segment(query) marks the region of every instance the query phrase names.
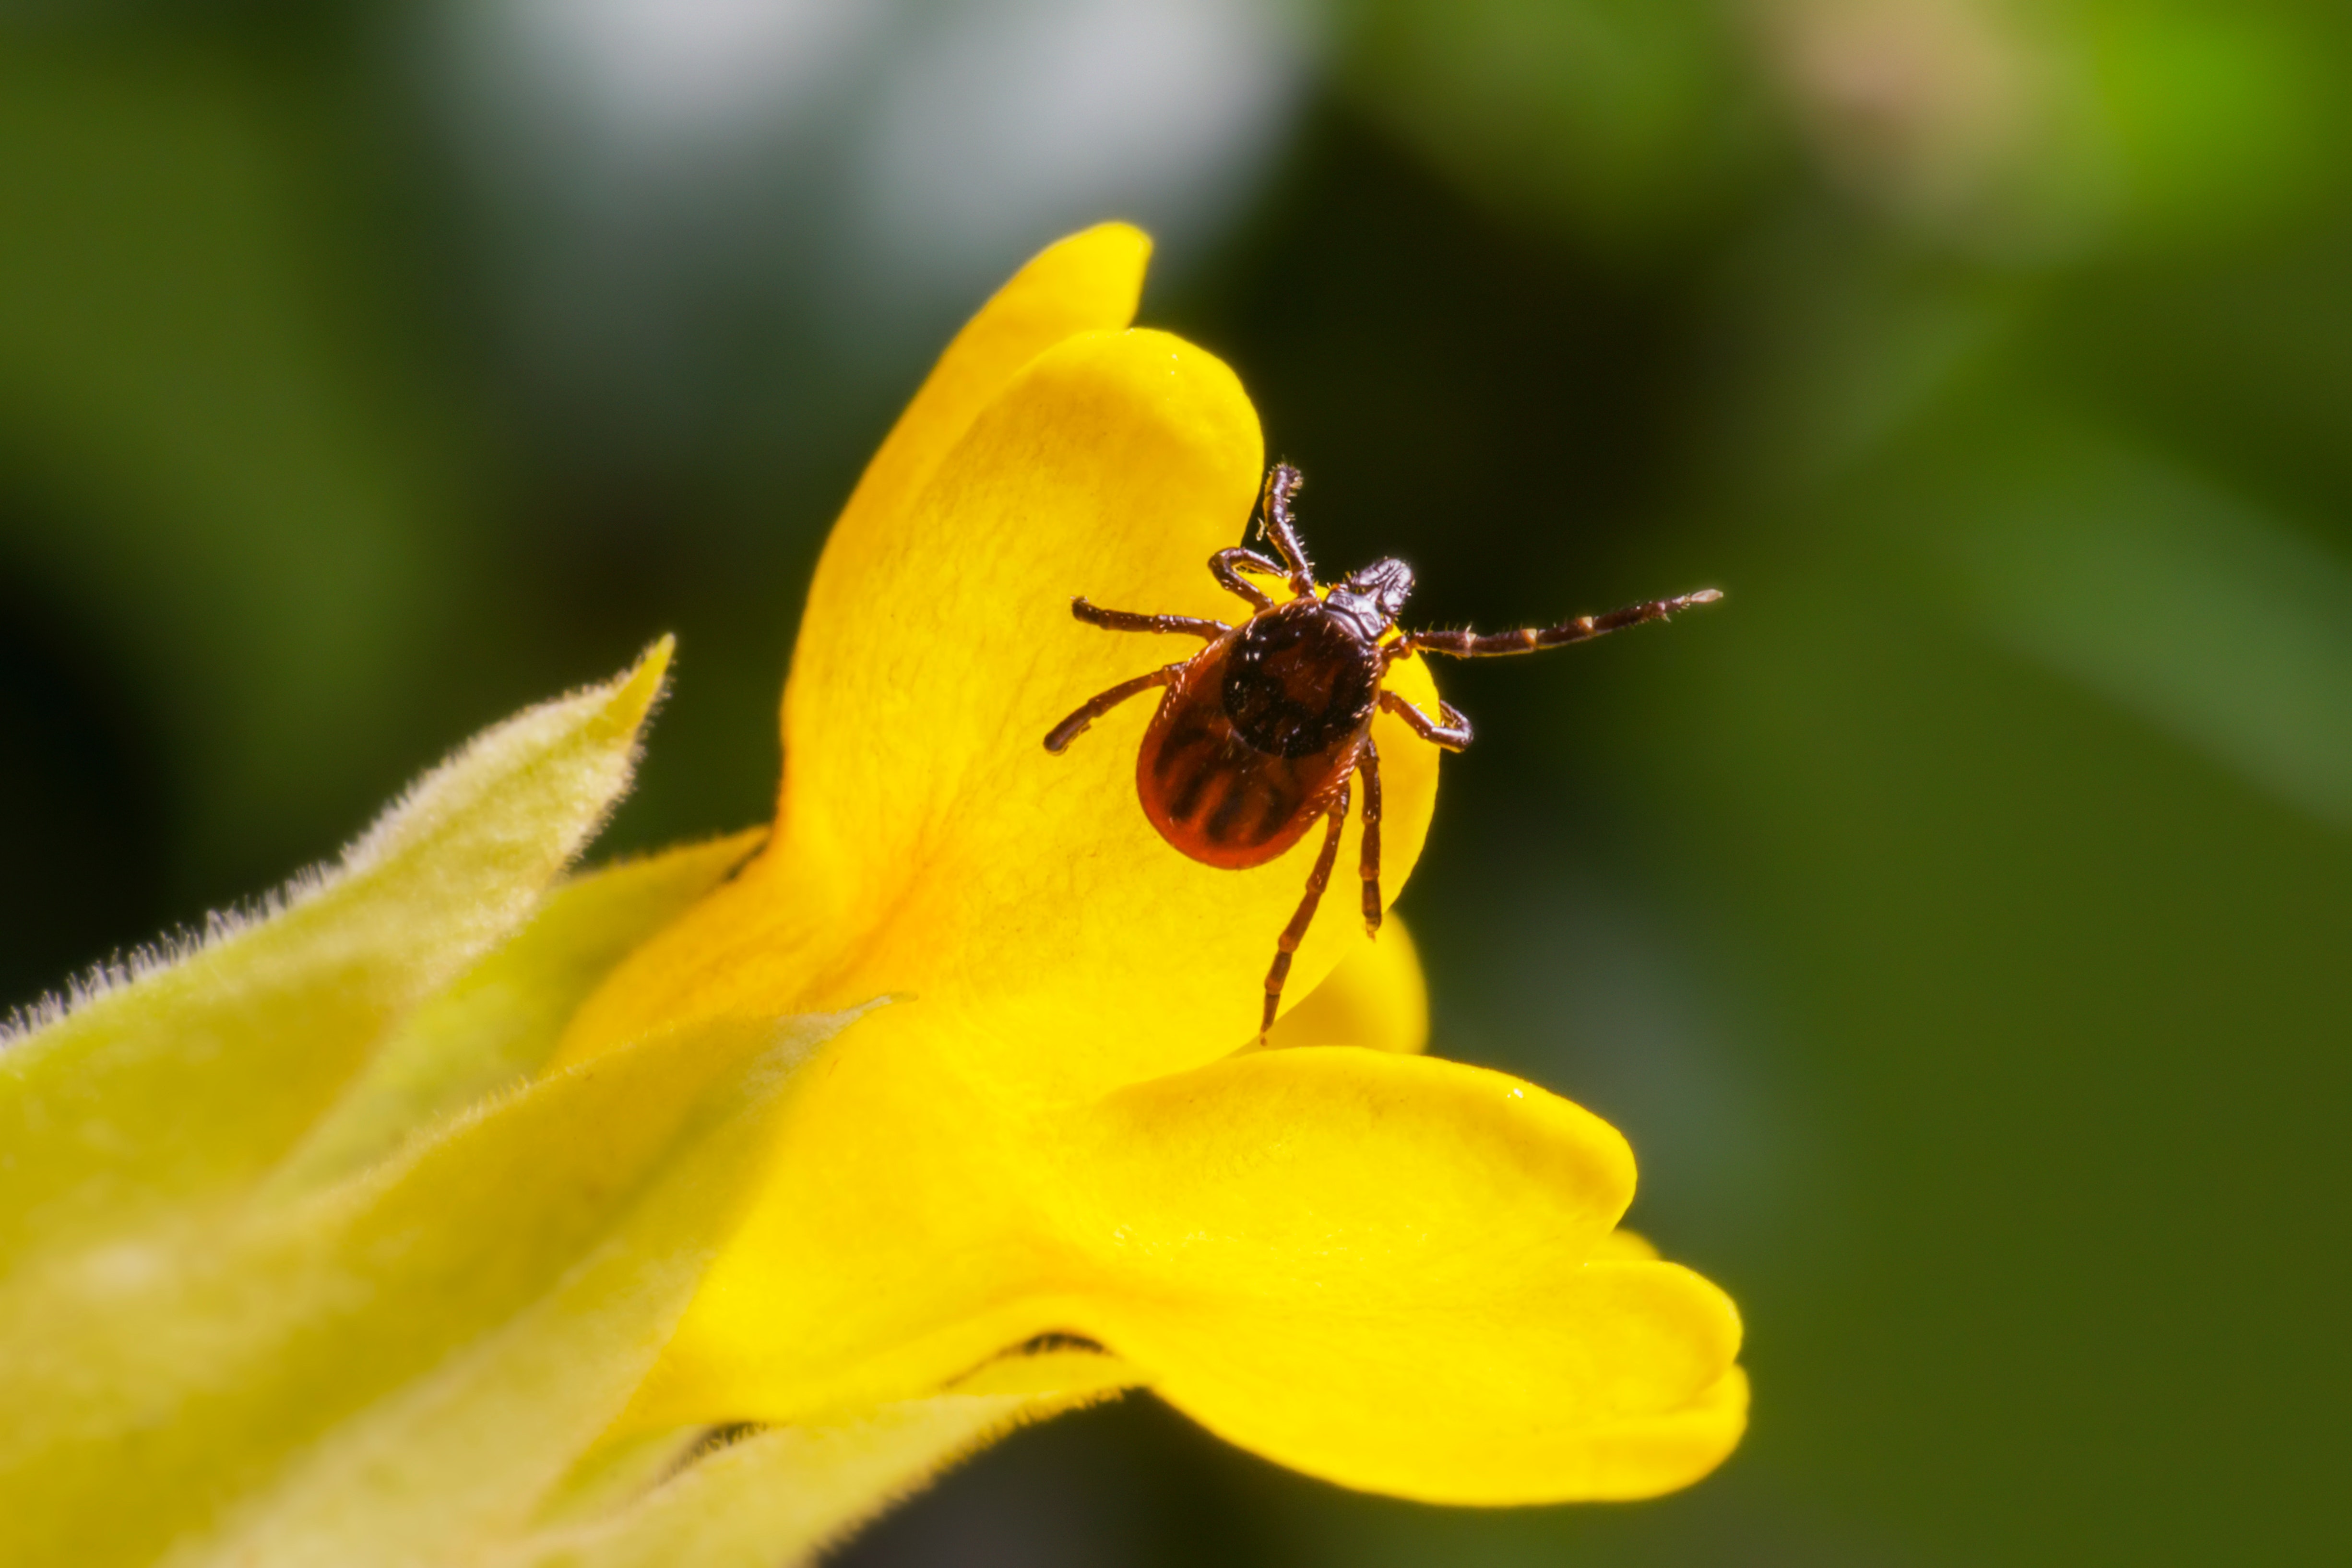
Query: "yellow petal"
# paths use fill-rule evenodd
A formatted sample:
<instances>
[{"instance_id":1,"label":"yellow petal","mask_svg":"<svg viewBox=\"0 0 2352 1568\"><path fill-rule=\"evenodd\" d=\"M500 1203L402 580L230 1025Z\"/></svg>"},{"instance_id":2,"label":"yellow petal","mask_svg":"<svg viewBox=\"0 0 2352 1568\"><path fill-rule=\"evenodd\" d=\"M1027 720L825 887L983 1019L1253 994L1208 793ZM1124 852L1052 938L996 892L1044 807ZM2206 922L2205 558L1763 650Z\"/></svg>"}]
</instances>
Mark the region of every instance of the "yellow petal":
<instances>
[{"instance_id":1,"label":"yellow petal","mask_svg":"<svg viewBox=\"0 0 2352 1568\"><path fill-rule=\"evenodd\" d=\"M1133 1366L1080 1340L1046 1333L996 1356L952 1384L949 1392L961 1395L1011 1394L1061 1396L1101 1396L1139 1384L1144 1380Z\"/></svg>"},{"instance_id":2,"label":"yellow petal","mask_svg":"<svg viewBox=\"0 0 2352 1568\"><path fill-rule=\"evenodd\" d=\"M1409 1055L1424 1050L1429 1028L1427 990L1415 946L1404 922L1392 913L1385 921L1377 941L1356 948L1317 987L1279 1020L1265 1042L1269 1047L1350 1045Z\"/></svg>"},{"instance_id":3,"label":"yellow petal","mask_svg":"<svg viewBox=\"0 0 2352 1568\"><path fill-rule=\"evenodd\" d=\"M1439 1501L1502 1502L1647 1495L1694 1480L1737 1442L1744 1404L1731 1396L1738 1319L1723 1295L1687 1269L1649 1261L1611 1228L1633 1194L1632 1157L1613 1130L1570 1104L1505 1076L1447 1062L1342 1048L1255 1052L1123 1090L1080 1113L995 1121L983 1085L912 1086L885 1120L895 1138L834 1143L836 1164L803 1173L791 1205L768 1201L698 1296L632 1420L803 1419L957 1383L1008 1346L1055 1331L1094 1340L1211 1428L1279 1462L1350 1485ZM856 1075L866 1058L843 1050L824 1065L835 1078Z\"/></svg>"},{"instance_id":4,"label":"yellow petal","mask_svg":"<svg viewBox=\"0 0 2352 1568\"><path fill-rule=\"evenodd\" d=\"M853 615L862 595L873 550L885 547L913 499L976 416L1034 357L1072 336L1129 326L1140 296L1151 243L1141 230L1109 222L1055 243L1021 269L961 331L942 355L869 464L830 538L810 594L810 616Z\"/></svg>"},{"instance_id":5,"label":"yellow petal","mask_svg":"<svg viewBox=\"0 0 2352 1568\"><path fill-rule=\"evenodd\" d=\"M857 563L854 594L841 573L804 622L787 702L787 785L775 838L750 868L632 958L576 1020L562 1056L572 1060L659 1026L717 1014L755 1016L848 1005L887 992L907 998L856 1032L856 1054L898 1054L893 1072L930 1082L943 1056L1007 1091L1064 1101L1215 1058L1253 1039L1273 942L1300 900L1315 841L1252 871L1218 870L1192 861L1160 839L1138 805L1133 769L1150 703L1130 703L1057 757L1042 749L1044 732L1087 696L1198 648L1192 640L1106 634L1070 617L1072 595L1139 609L1228 616L1245 606L1218 590L1204 563L1240 536L1261 475L1257 420L1231 372L1213 356L1165 334L1139 331L1076 337L1034 360L972 425L893 530L837 535L828 551ZM1418 857L1434 798L1436 752L1386 714L1374 722L1385 765L1385 890L1391 898ZM1365 940L1345 870L1297 960L1293 984L1300 995ZM1421 660L1397 665L1393 684L1424 704L1433 700ZM1360 829L1351 824L1340 847L1352 867ZM842 1108L845 1126L872 1125L855 1105Z\"/></svg>"},{"instance_id":6,"label":"yellow petal","mask_svg":"<svg viewBox=\"0 0 2352 1568\"><path fill-rule=\"evenodd\" d=\"M659 690L670 651L666 638L635 669L610 682L529 710L484 733L417 784L324 874L295 884L280 910L218 935L196 951L84 1004L0 1053L0 1264L43 1245L89 1246L94 1226L128 1226L239 1189L278 1161L400 1019L520 925L629 782L640 725Z\"/></svg>"},{"instance_id":7,"label":"yellow petal","mask_svg":"<svg viewBox=\"0 0 2352 1568\"><path fill-rule=\"evenodd\" d=\"M1057 1204L1064 1238L1101 1276L1060 1306L1070 1325L1135 1364L1161 1395L1223 1436L1275 1461L1347 1485L1439 1502L1500 1503L1643 1496L1687 1484L1729 1452L1743 1407L1727 1392L1739 1338L1736 1310L1714 1286L1674 1264L1590 1260L1632 1193L1632 1159L1612 1130L1567 1102L1496 1073L1440 1061L1337 1049L1255 1053L1120 1092L1105 1103L1072 1164L1040 1197Z\"/></svg>"},{"instance_id":8,"label":"yellow petal","mask_svg":"<svg viewBox=\"0 0 2352 1568\"><path fill-rule=\"evenodd\" d=\"M1643 1236L1621 1226L1605 1237L1595 1247L1592 1255L1594 1258L1621 1261L1655 1260L1660 1255L1656 1247Z\"/></svg>"},{"instance_id":9,"label":"yellow petal","mask_svg":"<svg viewBox=\"0 0 2352 1568\"><path fill-rule=\"evenodd\" d=\"M625 1423L629 1430L746 1421L787 1425L828 1419L965 1384L1010 1349L1066 1324L1033 1310L1027 1299L1055 1280L1027 1187L1070 1123L1003 1093L982 1074L960 1070L951 1056L900 1070L930 1037L917 1030L852 1039L914 1004L898 1003L866 1017L807 1068L782 1112L765 1186L730 1244L717 1261Z\"/></svg>"},{"instance_id":10,"label":"yellow petal","mask_svg":"<svg viewBox=\"0 0 2352 1568\"><path fill-rule=\"evenodd\" d=\"M1038 1168L1040 1195L1080 1246L1143 1293L1258 1296L1296 1305L1301 1294L1325 1293L1357 1310L1485 1302L1521 1289L1526 1266L1579 1268L1632 1200L1633 1157L1615 1129L1570 1102L1507 1075L1447 1060L1336 1048L1248 1054L1123 1089L1088 1110L1060 1163Z\"/></svg>"},{"instance_id":11,"label":"yellow petal","mask_svg":"<svg viewBox=\"0 0 2352 1568\"><path fill-rule=\"evenodd\" d=\"M1262 1301L1154 1311L1146 1300L1109 1300L1103 1328L1165 1399L1221 1436L1276 1462L1346 1486L1435 1503L1495 1505L1629 1499L1671 1492L1703 1477L1736 1447L1744 1415L1744 1388L1732 1363L1738 1328L1727 1301L1700 1277L1670 1263L1596 1263L1549 1271L1541 1293L1406 1316L1328 1308L1281 1311Z\"/></svg>"}]
</instances>

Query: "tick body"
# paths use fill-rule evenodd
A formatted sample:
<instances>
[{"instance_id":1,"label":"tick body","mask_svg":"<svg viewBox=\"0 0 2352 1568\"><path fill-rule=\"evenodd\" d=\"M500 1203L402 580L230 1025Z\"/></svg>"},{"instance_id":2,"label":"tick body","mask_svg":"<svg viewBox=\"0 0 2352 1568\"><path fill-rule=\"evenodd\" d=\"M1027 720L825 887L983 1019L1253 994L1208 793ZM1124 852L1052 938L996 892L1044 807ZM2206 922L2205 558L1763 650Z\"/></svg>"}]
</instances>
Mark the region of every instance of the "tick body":
<instances>
[{"instance_id":1,"label":"tick body","mask_svg":"<svg viewBox=\"0 0 2352 1568\"><path fill-rule=\"evenodd\" d=\"M1273 859L1290 848L1329 807L1355 767L1377 705L1381 670L1380 649L1359 637L1310 595L1255 616L1174 669L1139 754L1136 782L1146 815L1174 847L1198 861L1225 868L1245 868Z\"/></svg>"},{"instance_id":2,"label":"tick body","mask_svg":"<svg viewBox=\"0 0 2352 1568\"><path fill-rule=\"evenodd\" d=\"M1473 737L1468 721L1444 701L1434 720L1382 685L1390 666L1418 652L1472 658L1519 654L1584 640L1721 597L1712 589L1544 627L1496 634L1399 631L1395 621L1414 584L1411 570L1401 560L1382 560L1325 589L1316 580L1288 510L1301 478L1286 464L1269 471L1256 518L1282 557L1278 563L1244 548L1219 551L1208 563L1220 584L1253 606L1240 626L1205 619L1104 610L1079 597L1072 603L1076 617L1108 630L1194 635L1207 645L1189 658L1113 687L1079 708L1045 736L1045 749L1058 754L1096 719L1146 689L1163 692L1138 755L1137 787L1146 816L1172 847L1204 864L1234 870L1261 865L1286 852L1321 821L1326 830L1299 908L1279 937L1265 985L1261 1033L1274 1022L1291 962L1333 873L1341 829L1360 784L1362 912L1369 932L1381 926L1379 761L1370 727L1382 708L1396 713L1423 740L1459 752ZM1280 603L1242 574L1282 579L1293 596Z\"/></svg>"}]
</instances>

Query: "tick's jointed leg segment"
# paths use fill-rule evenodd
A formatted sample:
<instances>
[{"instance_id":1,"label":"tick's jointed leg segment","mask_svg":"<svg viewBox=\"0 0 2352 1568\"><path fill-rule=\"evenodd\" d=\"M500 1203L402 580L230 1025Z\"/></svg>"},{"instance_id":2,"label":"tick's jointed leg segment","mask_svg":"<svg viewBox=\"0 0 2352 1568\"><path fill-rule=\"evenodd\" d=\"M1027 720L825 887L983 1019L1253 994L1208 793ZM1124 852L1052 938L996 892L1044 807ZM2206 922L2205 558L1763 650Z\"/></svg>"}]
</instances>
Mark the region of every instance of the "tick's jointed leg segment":
<instances>
[{"instance_id":1,"label":"tick's jointed leg segment","mask_svg":"<svg viewBox=\"0 0 2352 1568\"><path fill-rule=\"evenodd\" d=\"M1341 832L1350 806L1350 790L1344 782L1328 815L1326 836L1307 882L1305 895L1293 918L1277 939L1277 952L1265 981L1265 997L1260 1036L1261 1041L1273 1024L1294 955L1307 930L1334 868Z\"/></svg>"},{"instance_id":2,"label":"tick's jointed leg segment","mask_svg":"<svg viewBox=\"0 0 2352 1568\"><path fill-rule=\"evenodd\" d=\"M1268 576L1286 577L1284 567L1247 548L1233 547L1217 552L1210 559L1209 565L1220 585L1251 604L1257 612L1275 608L1273 597L1240 574L1244 568Z\"/></svg>"},{"instance_id":3,"label":"tick's jointed leg segment","mask_svg":"<svg viewBox=\"0 0 2352 1568\"><path fill-rule=\"evenodd\" d=\"M1441 699L1440 705L1443 721L1433 720L1409 700L1391 691L1382 689L1380 699L1381 706L1402 719L1422 738L1450 751L1460 752L1472 742L1473 732L1470 721L1449 703Z\"/></svg>"},{"instance_id":4,"label":"tick's jointed leg segment","mask_svg":"<svg viewBox=\"0 0 2352 1568\"><path fill-rule=\"evenodd\" d=\"M1297 468L1286 463L1276 465L1267 474L1259 502L1259 522L1278 550L1287 566L1286 577L1295 594L1312 594L1316 585L1314 572L1290 515L1290 503L1304 480Z\"/></svg>"},{"instance_id":5,"label":"tick's jointed leg segment","mask_svg":"<svg viewBox=\"0 0 2352 1568\"><path fill-rule=\"evenodd\" d=\"M1080 596L1072 600L1072 613L1076 619L1109 631L1189 634L1210 641L1232 629L1224 622L1172 615L1143 614L1104 609Z\"/></svg>"},{"instance_id":6,"label":"tick's jointed leg segment","mask_svg":"<svg viewBox=\"0 0 2352 1568\"><path fill-rule=\"evenodd\" d=\"M1405 633L1401 644L1415 650L1464 658L1516 655L1583 641L1638 624L1665 618L1686 608L1715 602L1722 597L1718 590L1706 589L1687 595L1633 605L1597 616L1583 616L1553 626L1481 635L1469 631L1417 631Z\"/></svg>"},{"instance_id":7,"label":"tick's jointed leg segment","mask_svg":"<svg viewBox=\"0 0 2352 1568\"><path fill-rule=\"evenodd\" d=\"M1169 666L1121 683L1097 695L1060 722L1045 737L1045 747L1049 752L1059 753L1096 720L1127 700L1148 689L1168 684L1183 666Z\"/></svg>"},{"instance_id":8,"label":"tick's jointed leg segment","mask_svg":"<svg viewBox=\"0 0 2352 1568\"><path fill-rule=\"evenodd\" d=\"M1377 935L1382 922L1383 908L1381 893L1381 799L1379 758L1376 746L1367 735L1356 768L1365 785L1360 863L1361 880L1362 912L1368 935Z\"/></svg>"}]
</instances>

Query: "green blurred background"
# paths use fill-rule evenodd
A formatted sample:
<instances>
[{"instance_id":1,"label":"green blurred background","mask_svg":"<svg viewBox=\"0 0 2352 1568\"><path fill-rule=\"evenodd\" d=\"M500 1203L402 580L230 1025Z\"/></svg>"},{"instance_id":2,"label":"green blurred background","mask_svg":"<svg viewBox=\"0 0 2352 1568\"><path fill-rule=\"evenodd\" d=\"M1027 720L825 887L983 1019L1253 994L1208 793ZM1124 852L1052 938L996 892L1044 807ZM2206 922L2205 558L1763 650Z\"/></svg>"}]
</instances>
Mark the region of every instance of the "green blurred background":
<instances>
[{"instance_id":1,"label":"green blurred background","mask_svg":"<svg viewBox=\"0 0 2352 1568\"><path fill-rule=\"evenodd\" d=\"M762 818L776 771L772 710L814 552L865 457L951 328L1029 251L1097 216L1137 217L1162 241L1145 314L1227 356L1308 483L1303 515L1323 559L1411 558L1430 623L1516 624L1715 582L1723 608L1552 659L1456 668L1447 689L1479 722L1403 907L1429 956L1441 1052L1524 1072L1610 1116L1643 1160L1635 1224L1734 1290L1748 1316L1757 1416L1740 1455L1695 1491L1641 1507L1452 1513L1354 1497L1268 1469L1139 1399L1016 1437L866 1536L841 1561L880 1564L2129 1564L2352 1562L2346 1329L2352 961L2352 14L2315 0L478 0L462 6L27 0L0 33L0 1004L330 853L411 774L480 725L680 633L679 686L610 848L635 848Z\"/></svg>"}]
</instances>

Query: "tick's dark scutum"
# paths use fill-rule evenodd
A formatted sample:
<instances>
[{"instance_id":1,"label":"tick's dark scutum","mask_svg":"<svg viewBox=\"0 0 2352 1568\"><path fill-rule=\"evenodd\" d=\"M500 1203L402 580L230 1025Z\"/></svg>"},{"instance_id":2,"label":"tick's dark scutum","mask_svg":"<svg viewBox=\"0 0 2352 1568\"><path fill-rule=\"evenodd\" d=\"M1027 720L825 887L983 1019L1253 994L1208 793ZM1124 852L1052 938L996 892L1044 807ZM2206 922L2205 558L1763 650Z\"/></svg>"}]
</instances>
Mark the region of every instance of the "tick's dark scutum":
<instances>
[{"instance_id":1,"label":"tick's dark scutum","mask_svg":"<svg viewBox=\"0 0 2352 1568\"><path fill-rule=\"evenodd\" d=\"M1310 598L1262 616L1209 647L1168 688L1138 757L1138 787L1148 816L1171 844L1193 858L1223 868L1243 868L1268 862L1293 846L1326 812L1351 770L1378 698L1379 653Z\"/></svg>"},{"instance_id":2,"label":"tick's dark scutum","mask_svg":"<svg viewBox=\"0 0 2352 1568\"><path fill-rule=\"evenodd\" d=\"M1292 758L1325 753L1341 740L1364 729L1377 700L1381 666L1377 647L1310 596L1253 618L1243 629L1227 659L1218 691L1223 710L1243 739L1260 751Z\"/></svg>"}]
</instances>

